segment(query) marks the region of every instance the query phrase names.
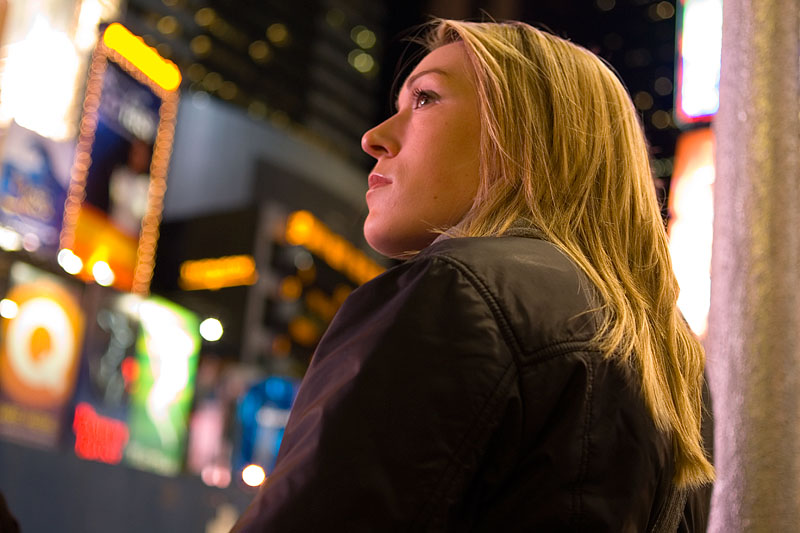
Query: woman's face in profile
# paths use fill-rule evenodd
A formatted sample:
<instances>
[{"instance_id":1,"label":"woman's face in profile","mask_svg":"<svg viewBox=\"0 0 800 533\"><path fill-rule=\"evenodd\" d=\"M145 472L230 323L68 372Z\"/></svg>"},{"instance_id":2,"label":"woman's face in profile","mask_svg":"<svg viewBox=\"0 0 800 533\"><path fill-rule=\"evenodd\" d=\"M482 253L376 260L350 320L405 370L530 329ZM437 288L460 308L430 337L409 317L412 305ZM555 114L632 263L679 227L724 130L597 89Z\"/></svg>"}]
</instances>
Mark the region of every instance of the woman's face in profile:
<instances>
[{"instance_id":1,"label":"woman's face in profile","mask_svg":"<svg viewBox=\"0 0 800 533\"><path fill-rule=\"evenodd\" d=\"M365 133L362 139L362 149L377 160L369 179L369 189L366 196L369 213L364 226L364 234L371 247L386 256L401 257L407 252L421 250L438 236L432 229L446 229L457 223L470 208L477 191L479 176L480 121L477 94L463 43L453 43L438 48L427 55L408 77L399 94L397 112L387 120Z\"/></svg>"}]
</instances>

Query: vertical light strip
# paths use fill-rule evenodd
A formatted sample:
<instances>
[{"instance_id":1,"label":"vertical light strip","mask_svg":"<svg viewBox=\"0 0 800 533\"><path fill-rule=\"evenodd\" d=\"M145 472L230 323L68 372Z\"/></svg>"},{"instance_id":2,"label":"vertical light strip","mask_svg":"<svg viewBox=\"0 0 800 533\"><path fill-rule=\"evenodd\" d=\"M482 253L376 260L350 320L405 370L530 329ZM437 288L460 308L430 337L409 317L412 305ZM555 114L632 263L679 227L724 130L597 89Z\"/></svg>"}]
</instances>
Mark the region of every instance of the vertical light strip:
<instances>
[{"instance_id":1,"label":"vertical light strip","mask_svg":"<svg viewBox=\"0 0 800 533\"><path fill-rule=\"evenodd\" d=\"M177 92L170 92L165 97L159 110L160 118L153 153L150 172L151 178L148 193L148 203L146 212L142 220L142 226L137 254L137 262L133 278L132 292L144 295L149 294L149 287L153 272L155 255L159 233L159 228L163 206L163 200L166 189L167 172L174 136L174 131L177 114L179 97Z\"/></svg>"},{"instance_id":2,"label":"vertical light strip","mask_svg":"<svg viewBox=\"0 0 800 533\"><path fill-rule=\"evenodd\" d=\"M74 243L77 220L85 194L86 179L91 162L91 149L94 141L98 118L98 111L102 89L103 78L107 68L107 56L105 47L99 44L92 55L90 71L83 108L83 115L81 120L75 158L72 168L64 211L63 222L59 242L59 249L71 249Z\"/></svg>"}]
</instances>

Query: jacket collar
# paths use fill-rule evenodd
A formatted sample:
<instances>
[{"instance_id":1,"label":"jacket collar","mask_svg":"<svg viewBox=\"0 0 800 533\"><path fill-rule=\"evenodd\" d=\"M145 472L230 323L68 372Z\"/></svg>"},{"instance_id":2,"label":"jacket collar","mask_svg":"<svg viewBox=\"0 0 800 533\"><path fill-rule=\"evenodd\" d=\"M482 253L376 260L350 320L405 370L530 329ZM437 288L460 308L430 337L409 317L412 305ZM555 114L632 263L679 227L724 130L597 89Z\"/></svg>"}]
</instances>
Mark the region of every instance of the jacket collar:
<instances>
[{"instance_id":1,"label":"jacket collar","mask_svg":"<svg viewBox=\"0 0 800 533\"><path fill-rule=\"evenodd\" d=\"M502 235L504 236L525 237L546 240L543 232L537 228L533 227L529 223L522 219L516 219L511 225ZM453 238L449 233L442 233L430 244L432 245L447 239ZM453 227L458 227L458 225Z\"/></svg>"}]
</instances>

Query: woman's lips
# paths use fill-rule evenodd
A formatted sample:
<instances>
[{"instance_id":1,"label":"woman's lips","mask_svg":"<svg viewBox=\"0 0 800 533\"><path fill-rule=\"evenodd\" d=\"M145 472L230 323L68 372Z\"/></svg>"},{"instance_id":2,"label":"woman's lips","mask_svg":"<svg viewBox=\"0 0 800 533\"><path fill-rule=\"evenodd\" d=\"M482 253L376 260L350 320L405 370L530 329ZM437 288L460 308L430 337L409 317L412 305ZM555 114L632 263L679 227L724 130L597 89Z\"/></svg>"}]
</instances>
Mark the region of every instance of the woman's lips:
<instances>
[{"instance_id":1,"label":"woman's lips","mask_svg":"<svg viewBox=\"0 0 800 533\"><path fill-rule=\"evenodd\" d=\"M369 175L368 181L369 189L372 190L392 183L392 180L380 174L373 173Z\"/></svg>"}]
</instances>

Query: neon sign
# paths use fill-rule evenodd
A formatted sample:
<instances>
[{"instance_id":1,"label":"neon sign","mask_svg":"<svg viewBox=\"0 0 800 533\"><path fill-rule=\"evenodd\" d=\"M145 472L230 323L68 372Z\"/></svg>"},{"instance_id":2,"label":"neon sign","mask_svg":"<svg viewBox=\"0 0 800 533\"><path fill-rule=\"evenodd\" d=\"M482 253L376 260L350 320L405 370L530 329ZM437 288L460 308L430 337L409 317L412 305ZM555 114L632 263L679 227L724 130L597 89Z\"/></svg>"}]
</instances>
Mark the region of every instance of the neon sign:
<instances>
[{"instance_id":1,"label":"neon sign","mask_svg":"<svg viewBox=\"0 0 800 533\"><path fill-rule=\"evenodd\" d=\"M713 232L713 185L715 178L712 131L708 127L682 134L678 141L675 160L675 171L672 180L669 204L671 219L669 227L670 247L674 271L681 289L677 303L692 330L700 337L705 336L710 300L711 268L711 256Z\"/></svg>"},{"instance_id":2,"label":"neon sign","mask_svg":"<svg viewBox=\"0 0 800 533\"><path fill-rule=\"evenodd\" d=\"M215 290L220 288L254 284L258 279L254 257L247 255L237 255L217 258L211 258L185 261L181 264L180 271L179 285L184 290L195 290L206 289Z\"/></svg>"},{"instance_id":3,"label":"neon sign","mask_svg":"<svg viewBox=\"0 0 800 533\"><path fill-rule=\"evenodd\" d=\"M678 47L676 106L676 117L680 123L690 123L709 120L719 109L719 88L722 33L722 0L680 0L679 11Z\"/></svg>"},{"instance_id":4,"label":"neon sign","mask_svg":"<svg viewBox=\"0 0 800 533\"><path fill-rule=\"evenodd\" d=\"M303 246L326 261L333 269L338 271L360 285L382 273L385 269L372 260L348 241L331 230L308 211L297 211L290 214L287 220L285 235L286 240L289 244Z\"/></svg>"}]
</instances>

